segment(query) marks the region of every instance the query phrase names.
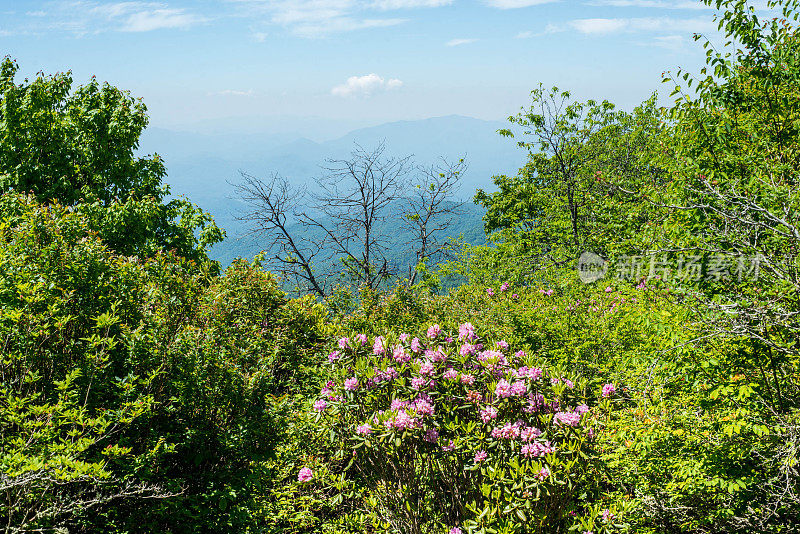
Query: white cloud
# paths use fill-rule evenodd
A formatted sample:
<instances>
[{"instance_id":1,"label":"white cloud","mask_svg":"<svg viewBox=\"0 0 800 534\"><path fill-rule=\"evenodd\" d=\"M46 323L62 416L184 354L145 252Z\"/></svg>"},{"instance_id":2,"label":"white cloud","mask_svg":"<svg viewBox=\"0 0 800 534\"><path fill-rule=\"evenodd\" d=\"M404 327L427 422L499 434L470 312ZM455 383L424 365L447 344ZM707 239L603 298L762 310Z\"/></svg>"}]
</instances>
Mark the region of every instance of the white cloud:
<instances>
[{"instance_id":1,"label":"white cloud","mask_svg":"<svg viewBox=\"0 0 800 534\"><path fill-rule=\"evenodd\" d=\"M294 26L292 31L299 36L309 38L319 38L324 37L330 34L348 32L363 29L386 27L397 25L406 21L406 19L392 18L394 19L356 19L348 17L339 17L317 23L304 23Z\"/></svg>"},{"instance_id":2,"label":"white cloud","mask_svg":"<svg viewBox=\"0 0 800 534\"><path fill-rule=\"evenodd\" d=\"M170 8L167 3L139 1L101 2L95 0L59 0L50 4L47 11L37 11L25 13L30 17L38 18L36 25L38 29L66 31L79 35L94 34L110 31L133 32L145 32L162 29L185 29L207 21L207 19L181 8Z\"/></svg>"},{"instance_id":3,"label":"white cloud","mask_svg":"<svg viewBox=\"0 0 800 534\"><path fill-rule=\"evenodd\" d=\"M408 9L417 8L429 8L445 6L453 3L453 0L374 0L371 6L377 9L384 10Z\"/></svg>"},{"instance_id":4,"label":"white cloud","mask_svg":"<svg viewBox=\"0 0 800 534\"><path fill-rule=\"evenodd\" d=\"M644 17L642 18L597 18L572 20L568 23L570 27L585 35L605 35L615 33L652 32L683 33L706 33L716 31L716 25L712 20L701 18L678 19L666 17Z\"/></svg>"},{"instance_id":5,"label":"white cloud","mask_svg":"<svg viewBox=\"0 0 800 534\"><path fill-rule=\"evenodd\" d=\"M461 38L463 39L453 39L447 42L446 45L451 47L456 46L467 44L469 44L477 41L477 39L465 39Z\"/></svg>"},{"instance_id":6,"label":"white cloud","mask_svg":"<svg viewBox=\"0 0 800 534\"><path fill-rule=\"evenodd\" d=\"M335 96L345 97L358 96L370 96L375 93L399 88L404 84L401 80L394 78L386 80L382 77L374 73L362 76L350 76L345 83L332 88L331 93Z\"/></svg>"},{"instance_id":7,"label":"white cloud","mask_svg":"<svg viewBox=\"0 0 800 534\"><path fill-rule=\"evenodd\" d=\"M486 4L492 7L503 9L512 9L521 8L557 2L561 0L485 0Z\"/></svg>"},{"instance_id":8,"label":"white cloud","mask_svg":"<svg viewBox=\"0 0 800 534\"><path fill-rule=\"evenodd\" d=\"M211 93L209 93L209 96L226 96L245 97L249 97L254 95L254 91L252 89L244 91L242 90L234 90L229 89Z\"/></svg>"},{"instance_id":9,"label":"white cloud","mask_svg":"<svg viewBox=\"0 0 800 534\"><path fill-rule=\"evenodd\" d=\"M257 19L264 23L282 26L298 36L313 38L323 37L333 34L363 29L393 26L406 22L405 18L384 16L388 12L416 8L434 8L451 4L454 0L227 0L239 4L242 15Z\"/></svg>"},{"instance_id":10,"label":"white cloud","mask_svg":"<svg viewBox=\"0 0 800 534\"><path fill-rule=\"evenodd\" d=\"M545 28L543 34L548 35L558 33L564 31L567 29L565 26L552 23L548 23Z\"/></svg>"},{"instance_id":11,"label":"white cloud","mask_svg":"<svg viewBox=\"0 0 800 534\"><path fill-rule=\"evenodd\" d=\"M716 7L707 5L700 0L587 0L585 3L592 6L623 7L654 8L664 9L687 10L715 10ZM767 0L748 0L748 4L758 11L770 13L778 13L770 9Z\"/></svg>"},{"instance_id":12,"label":"white cloud","mask_svg":"<svg viewBox=\"0 0 800 534\"><path fill-rule=\"evenodd\" d=\"M582 34L602 34L615 33L626 28L628 22L624 19L615 19L594 18L590 19L581 19L572 21L568 24Z\"/></svg>"},{"instance_id":13,"label":"white cloud","mask_svg":"<svg viewBox=\"0 0 800 534\"><path fill-rule=\"evenodd\" d=\"M685 36L679 35L668 35L664 36L660 36L654 37L654 38L650 45L674 51L681 51L686 49L689 41Z\"/></svg>"},{"instance_id":14,"label":"white cloud","mask_svg":"<svg viewBox=\"0 0 800 534\"><path fill-rule=\"evenodd\" d=\"M533 37L533 32L529 31L523 31L518 33L515 37L515 38L520 39L525 39Z\"/></svg>"},{"instance_id":15,"label":"white cloud","mask_svg":"<svg viewBox=\"0 0 800 534\"><path fill-rule=\"evenodd\" d=\"M621 7L663 8L661 9L714 9L698 0L683 0L679 1L655 0L591 0L586 4L596 6Z\"/></svg>"},{"instance_id":16,"label":"white cloud","mask_svg":"<svg viewBox=\"0 0 800 534\"><path fill-rule=\"evenodd\" d=\"M121 31L132 32L145 32L162 29L178 28L185 29L205 21L202 17L199 17L192 14L186 13L184 9L157 9L148 11L140 11L130 14L121 28Z\"/></svg>"}]
</instances>

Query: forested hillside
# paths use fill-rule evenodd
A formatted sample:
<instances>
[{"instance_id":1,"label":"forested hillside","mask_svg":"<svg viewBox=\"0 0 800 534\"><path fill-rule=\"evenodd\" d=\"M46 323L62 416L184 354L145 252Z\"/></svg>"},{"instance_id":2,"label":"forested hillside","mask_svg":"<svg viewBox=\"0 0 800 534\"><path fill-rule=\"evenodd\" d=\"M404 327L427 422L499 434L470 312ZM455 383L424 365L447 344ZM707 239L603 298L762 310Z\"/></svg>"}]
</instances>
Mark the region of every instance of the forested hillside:
<instances>
[{"instance_id":1,"label":"forested hillside","mask_svg":"<svg viewBox=\"0 0 800 534\"><path fill-rule=\"evenodd\" d=\"M328 163L327 172L309 192L277 174L243 176L237 191L249 222L272 247L251 259L216 261L211 252L225 237L211 214L166 186L170 162L138 146L149 120L145 104L122 89L93 80L76 86L69 72L21 80L11 57L0 65L0 523L5 532L438 534L787 533L800 531L800 263L800 1L768 2L780 17L763 19L743 0L706 0L729 43L721 49L697 37L708 53L701 72L666 71L661 91L672 92L670 105L659 107L655 96L628 113L605 101L580 101L562 88L533 87L529 101L500 133L522 160L516 173L498 169L492 185L474 190L473 204L457 211L464 161L418 165L379 144Z\"/></svg>"}]
</instances>

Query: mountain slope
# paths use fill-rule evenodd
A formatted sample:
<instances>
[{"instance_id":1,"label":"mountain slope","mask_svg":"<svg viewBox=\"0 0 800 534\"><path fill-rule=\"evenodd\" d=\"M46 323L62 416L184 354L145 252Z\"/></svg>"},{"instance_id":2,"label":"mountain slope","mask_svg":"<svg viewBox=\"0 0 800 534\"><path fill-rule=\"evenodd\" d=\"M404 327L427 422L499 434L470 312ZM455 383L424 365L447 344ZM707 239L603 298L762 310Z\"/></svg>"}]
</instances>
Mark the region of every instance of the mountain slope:
<instances>
[{"instance_id":1,"label":"mountain slope","mask_svg":"<svg viewBox=\"0 0 800 534\"><path fill-rule=\"evenodd\" d=\"M387 155L402 156L413 155L413 161L423 165L435 164L444 158L452 162L464 156L470 167L463 177L459 197L469 200L477 188L492 189L491 176L503 173L515 173L524 161L525 155L513 142L498 135L496 131L507 124L499 121L487 121L461 116L447 116L414 121L398 121L352 131L333 140L317 142L295 134L218 132L212 133L196 133L154 129L147 130L142 138L140 153L158 152L165 160L168 171L167 181L175 195L184 195L211 213L228 234L228 240L214 248L213 256L226 264L235 256L251 256L259 248L251 240L242 239L245 229L235 216L243 210L232 185L240 179L240 170L263 178L277 172L297 185L308 185L323 172L322 166L327 159L347 159L357 144L369 150L384 141ZM477 228L481 227L479 215L471 223Z\"/></svg>"}]
</instances>

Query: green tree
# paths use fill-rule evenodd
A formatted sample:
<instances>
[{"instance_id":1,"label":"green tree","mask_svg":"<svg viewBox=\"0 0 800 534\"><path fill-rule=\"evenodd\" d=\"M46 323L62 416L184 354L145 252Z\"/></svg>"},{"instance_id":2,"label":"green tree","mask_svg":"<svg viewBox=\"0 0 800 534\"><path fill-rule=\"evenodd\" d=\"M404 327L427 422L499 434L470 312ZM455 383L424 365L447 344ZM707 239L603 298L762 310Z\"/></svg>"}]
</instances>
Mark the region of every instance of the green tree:
<instances>
[{"instance_id":1,"label":"green tree","mask_svg":"<svg viewBox=\"0 0 800 534\"><path fill-rule=\"evenodd\" d=\"M664 80L674 83L677 99L667 116L669 139L660 162L670 175L669 187L653 194L669 211L662 248L686 251L706 258L704 277L696 286L698 316L705 321L706 334L724 339L733 347L724 358L705 362L711 401L735 404L738 410L726 424L729 451L747 451L748 461L739 465L742 472L761 474L739 497L730 496L727 505L727 530L772 531L800 521L800 479L796 468L800 437L800 379L800 349L796 343L800 332L800 275L797 252L800 245L800 68L800 41L796 25L800 4L795 0L769 1L769 7L781 12L781 16L762 21L748 1L704 0L722 11L716 19L729 42L719 51L706 40L706 65L697 77L681 70ZM702 511L690 507L682 514L687 522ZM672 497L673 503L688 496Z\"/></svg>"},{"instance_id":2,"label":"green tree","mask_svg":"<svg viewBox=\"0 0 800 534\"><path fill-rule=\"evenodd\" d=\"M76 208L88 216L94 228L113 250L128 255L151 255L160 249L173 249L180 255L197 260L206 259L204 248L222 239L223 234L209 215L184 199L169 199L169 187L162 182L166 174L164 163L158 155L139 157L134 155L140 135L148 123L145 105L125 92L106 83L101 85L94 79L72 91L72 74L39 75L18 85L14 80L19 67L7 57L0 64L0 192L32 193L40 202L55 202Z\"/></svg>"},{"instance_id":3,"label":"green tree","mask_svg":"<svg viewBox=\"0 0 800 534\"><path fill-rule=\"evenodd\" d=\"M255 263L237 262L220 277L176 254L162 252L150 258L119 256L93 232L87 216L57 204L41 205L29 196L7 194L0 196L0 486L4 497L0 505L3 528L26 532L65 526L76 531L119 532L241 532L261 519L257 502L271 503L271 489L282 482L273 478L275 449L282 440L295 398L307 394L315 382L317 349L324 340L324 311L312 298L287 300L274 277Z\"/></svg>"},{"instance_id":4,"label":"green tree","mask_svg":"<svg viewBox=\"0 0 800 534\"><path fill-rule=\"evenodd\" d=\"M529 151L528 161L516 176L498 176L493 180L499 191L490 194L479 189L474 200L486 208L485 225L487 232L502 230L496 240L514 246L513 255L528 254L535 266L565 265L587 250L606 255L623 245L623 237L631 234L634 228L648 222L651 216L641 201L641 191L646 184L658 183L662 178L662 171L648 162L659 127L654 97L631 113L620 112L609 102L573 102L569 92L556 88L546 91L540 86L532 92L532 107L508 119L523 130L519 146ZM516 135L510 130L501 130L501 134L511 137Z\"/></svg>"}]
</instances>

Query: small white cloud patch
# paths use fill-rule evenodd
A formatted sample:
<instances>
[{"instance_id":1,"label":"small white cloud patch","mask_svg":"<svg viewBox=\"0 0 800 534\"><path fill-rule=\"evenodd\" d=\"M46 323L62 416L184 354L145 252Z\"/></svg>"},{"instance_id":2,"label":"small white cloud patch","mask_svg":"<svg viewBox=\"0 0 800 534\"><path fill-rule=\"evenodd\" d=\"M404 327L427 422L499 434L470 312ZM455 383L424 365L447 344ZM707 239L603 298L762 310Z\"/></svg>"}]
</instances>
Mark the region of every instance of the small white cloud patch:
<instances>
[{"instance_id":1,"label":"small white cloud patch","mask_svg":"<svg viewBox=\"0 0 800 534\"><path fill-rule=\"evenodd\" d=\"M217 92L209 93L209 96L229 96L246 97L253 96L254 92L252 89L248 90L236 90L229 89L220 91Z\"/></svg>"},{"instance_id":2,"label":"small white cloud patch","mask_svg":"<svg viewBox=\"0 0 800 534\"><path fill-rule=\"evenodd\" d=\"M187 13L182 9L155 9L153 10L146 10L137 12L130 15L121 29L127 32L146 32L161 29L167 29L176 28L185 29L203 21L203 18Z\"/></svg>"},{"instance_id":3,"label":"small white cloud patch","mask_svg":"<svg viewBox=\"0 0 800 534\"><path fill-rule=\"evenodd\" d=\"M401 80L394 78L386 79L374 73L361 76L350 76L345 83L332 88L331 94L342 97L361 96L370 96L375 93L399 88L404 84Z\"/></svg>"},{"instance_id":4,"label":"small white cloud patch","mask_svg":"<svg viewBox=\"0 0 800 534\"><path fill-rule=\"evenodd\" d=\"M472 43L476 41L478 39L465 39L461 38L463 39L453 39L447 42L445 46L457 46Z\"/></svg>"},{"instance_id":5,"label":"small white cloud patch","mask_svg":"<svg viewBox=\"0 0 800 534\"><path fill-rule=\"evenodd\" d=\"M514 9L527 7L556 2L560 0L486 0L486 2L489 6L501 9Z\"/></svg>"}]
</instances>

